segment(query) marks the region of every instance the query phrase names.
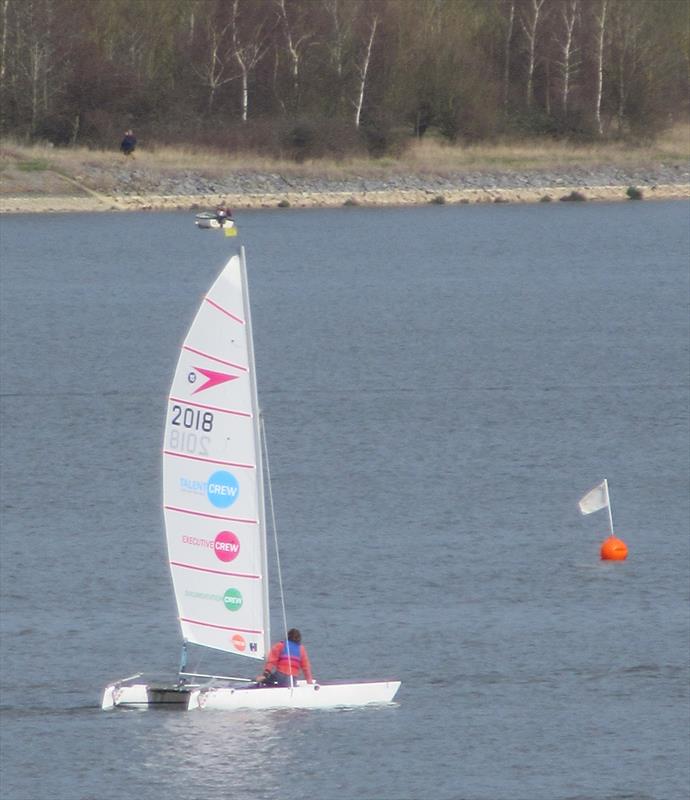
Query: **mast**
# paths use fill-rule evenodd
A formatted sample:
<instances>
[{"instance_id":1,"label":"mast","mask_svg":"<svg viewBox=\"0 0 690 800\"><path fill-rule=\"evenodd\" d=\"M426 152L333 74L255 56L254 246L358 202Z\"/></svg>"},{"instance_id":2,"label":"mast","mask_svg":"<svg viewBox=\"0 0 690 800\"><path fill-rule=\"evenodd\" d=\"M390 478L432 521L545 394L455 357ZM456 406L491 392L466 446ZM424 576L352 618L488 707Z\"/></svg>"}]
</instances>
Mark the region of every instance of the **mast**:
<instances>
[{"instance_id":1,"label":"mast","mask_svg":"<svg viewBox=\"0 0 690 800\"><path fill-rule=\"evenodd\" d=\"M245 252L244 245L240 250L240 265L243 301L247 333L247 344L249 360L249 374L252 398L251 399L254 422L253 426L256 456L256 473L257 477L259 536L263 581L263 617L264 645L265 653L269 652L271 647L267 541L267 527L261 435L261 414L259 405L252 329Z\"/></svg>"},{"instance_id":2,"label":"mast","mask_svg":"<svg viewBox=\"0 0 690 800\"><path fill-rule=\"evenodd\" d=\"M605 477L604 481L606 497L606 502L609 520L610 528L610 534L613 538L614 534L614 531L612 513L608 483L607 479Z\"/></svg>"}]
</instances>

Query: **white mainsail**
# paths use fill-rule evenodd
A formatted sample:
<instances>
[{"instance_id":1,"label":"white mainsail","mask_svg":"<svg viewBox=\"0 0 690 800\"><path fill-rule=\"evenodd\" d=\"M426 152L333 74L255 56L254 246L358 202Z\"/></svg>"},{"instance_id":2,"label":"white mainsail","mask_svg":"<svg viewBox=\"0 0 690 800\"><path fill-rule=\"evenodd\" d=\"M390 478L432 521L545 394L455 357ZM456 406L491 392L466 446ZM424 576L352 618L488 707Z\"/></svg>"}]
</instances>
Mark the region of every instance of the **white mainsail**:
<instances>
[{"instance_id":1,"label":"white mainsail","mask_svg":"<svg viewBox=\"0 0 690 800\"><path fill-rule=\"evenodd\" d=\"M163 500L169 560L184 641L262 660L270 643L266 539L258 405L244 254L243 248L240 256L232 256L202 302L183 345L170 392L163 450Z\"/></svg>"}]
</instances>

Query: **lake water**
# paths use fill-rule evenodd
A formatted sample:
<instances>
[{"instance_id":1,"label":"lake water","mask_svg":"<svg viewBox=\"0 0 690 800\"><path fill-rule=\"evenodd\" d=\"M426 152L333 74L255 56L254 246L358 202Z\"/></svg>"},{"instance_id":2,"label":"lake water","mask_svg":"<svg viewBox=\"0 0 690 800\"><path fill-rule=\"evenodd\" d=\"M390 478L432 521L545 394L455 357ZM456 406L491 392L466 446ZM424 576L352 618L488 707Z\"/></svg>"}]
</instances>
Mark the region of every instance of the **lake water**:
<instances>
[{"instance_id":1,"label":"lake water","mask_svg":"<svg viewBox=\"0 0 690 800\"><path fill-rule=\"evenodd\" d=\"M203 296L237 242L196 229L188 212L5 217L1 220L2 572L2 800L212 800L225 797L338 800L685 800L690 789L689 620L689 204L644 203L262 211L238 213L241 241L247 248L260 396L266 414L289 622L302 629L317 679L402 679L397 706L346 712L183 713L100 711L101 689L110 681L139 671L174 674L181 643L164 548L160 453L167 394L181 341ZM580 517L578 498L606 476L610 483L615 528L631 552L624 563L600 562L599 547L609 528L606 512ZM203 671L243 669L222 654L196 655L190 665Z\"/></svg>"}]
</instances>

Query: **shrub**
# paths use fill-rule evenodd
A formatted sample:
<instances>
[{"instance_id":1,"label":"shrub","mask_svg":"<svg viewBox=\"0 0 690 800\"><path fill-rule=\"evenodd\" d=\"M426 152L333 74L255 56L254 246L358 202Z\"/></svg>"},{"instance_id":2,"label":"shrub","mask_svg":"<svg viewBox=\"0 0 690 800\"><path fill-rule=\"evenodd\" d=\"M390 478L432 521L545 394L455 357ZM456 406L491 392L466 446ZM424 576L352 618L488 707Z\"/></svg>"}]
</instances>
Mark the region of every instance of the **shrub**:
<instances>
[{"instance_id":1,"label":"shrub","mask_svg":"<svg viewBox=\"0 0 690 800\"><path fill-rule=\"evenodd\" d=\"M33 160L18 162L17 166L18 170L24 172L39 172L44 171L50 168L50 166L48 162L38 159Z\"/></svg>"},{"instance_id":2,"label":"shrub","mask_svg":"<svg viewBox=\"0 0 690 800\"><path fill-rule=\"evenodd\" d=\"M586 196L580 192L574 190L568 195L566 195L560 198L561 201L586 201Z\"/></svg>"},{"instance_id":3,"label":"shrub","mask_svg":"<svg viewBox=\"0 0 690 800\"><path fill-rule=\"evenodd\" d=\"M643 194L641 190L636 187L630 186L626 192L627 195L630 200L643 200Z\"/></svg>"}]
</instances>

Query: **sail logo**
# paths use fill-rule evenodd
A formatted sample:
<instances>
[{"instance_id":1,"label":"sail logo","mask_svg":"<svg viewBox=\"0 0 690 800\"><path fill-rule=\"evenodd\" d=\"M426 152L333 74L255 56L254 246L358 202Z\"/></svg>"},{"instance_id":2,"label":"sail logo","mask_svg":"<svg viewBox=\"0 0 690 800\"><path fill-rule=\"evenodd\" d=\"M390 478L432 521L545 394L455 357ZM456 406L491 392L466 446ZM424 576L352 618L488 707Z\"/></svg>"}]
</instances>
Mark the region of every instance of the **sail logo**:
<instances>
[{"instance_id":1,"label":"sail logo","mask_svg":"<svg viewBox=\"0 0 690 800\"><path fill-rule=\"evenodd\" d=\"M239 555L240 549L240 541L236 534L230 531L221 531L215 538L213 545L215 555L221 562L229 562L233 560Z\"/></svg>"},{"instance_id":2,"label":"sail logo","mask_svg":"<svg viewBox=\"0 0 690 800\"><path fill-rule=\"evenodd\" d=\"M202 495L207 494L208 484L206 481L195 480L182 476L179 480L179 487L182 491Z\"/></svg>"},{"instance_id":3,"label":"sail logo","mask_svg":"<svg viewBox=\"0 0 690 800\"><path fill-rule=\"evenodd\" d=\"M204 383L192 392L194 395L198 393L224 383L237 379L238 376L219 372L199 367L195 367L189 373L187 377L189 383L194 384L198 379L198 375L202 376L206 379Z\"/></svg>"},{"instance_id":4,"label":"sail logo","mask_svg":"<svg viewBox=\"0 0 690 800\"><path fill-rule=\"evenodd\" d=\"M228 508L236 501L239 494L239 485L237 479L230 473L226 471L220 470L211 475L207 482L206 491L207 497L211 504L218 508Z\"/></svg>"},{"instance_id":5,"label":"sail logo","mask_svg":"<svg viewBox=\"0 0 690 800\"><path fill-rule=\"evenodd\" d=\"M247 644L245 639L241 634L236 634L231 639L232 643L236 650L243 653L246 649Z\"/></svg>"},{"instance_id":6,"label":"sail logo","mask_svg":"<svg viewBox=\"0 0 690 800\"><path fill-rule=\"evenodd\" d=\"M243 601L242 595L240 591L234 588L228 588L223 597L223 602L227 610L233 612L238 611L242 607Z\"/></svg>"}]
</instances>

